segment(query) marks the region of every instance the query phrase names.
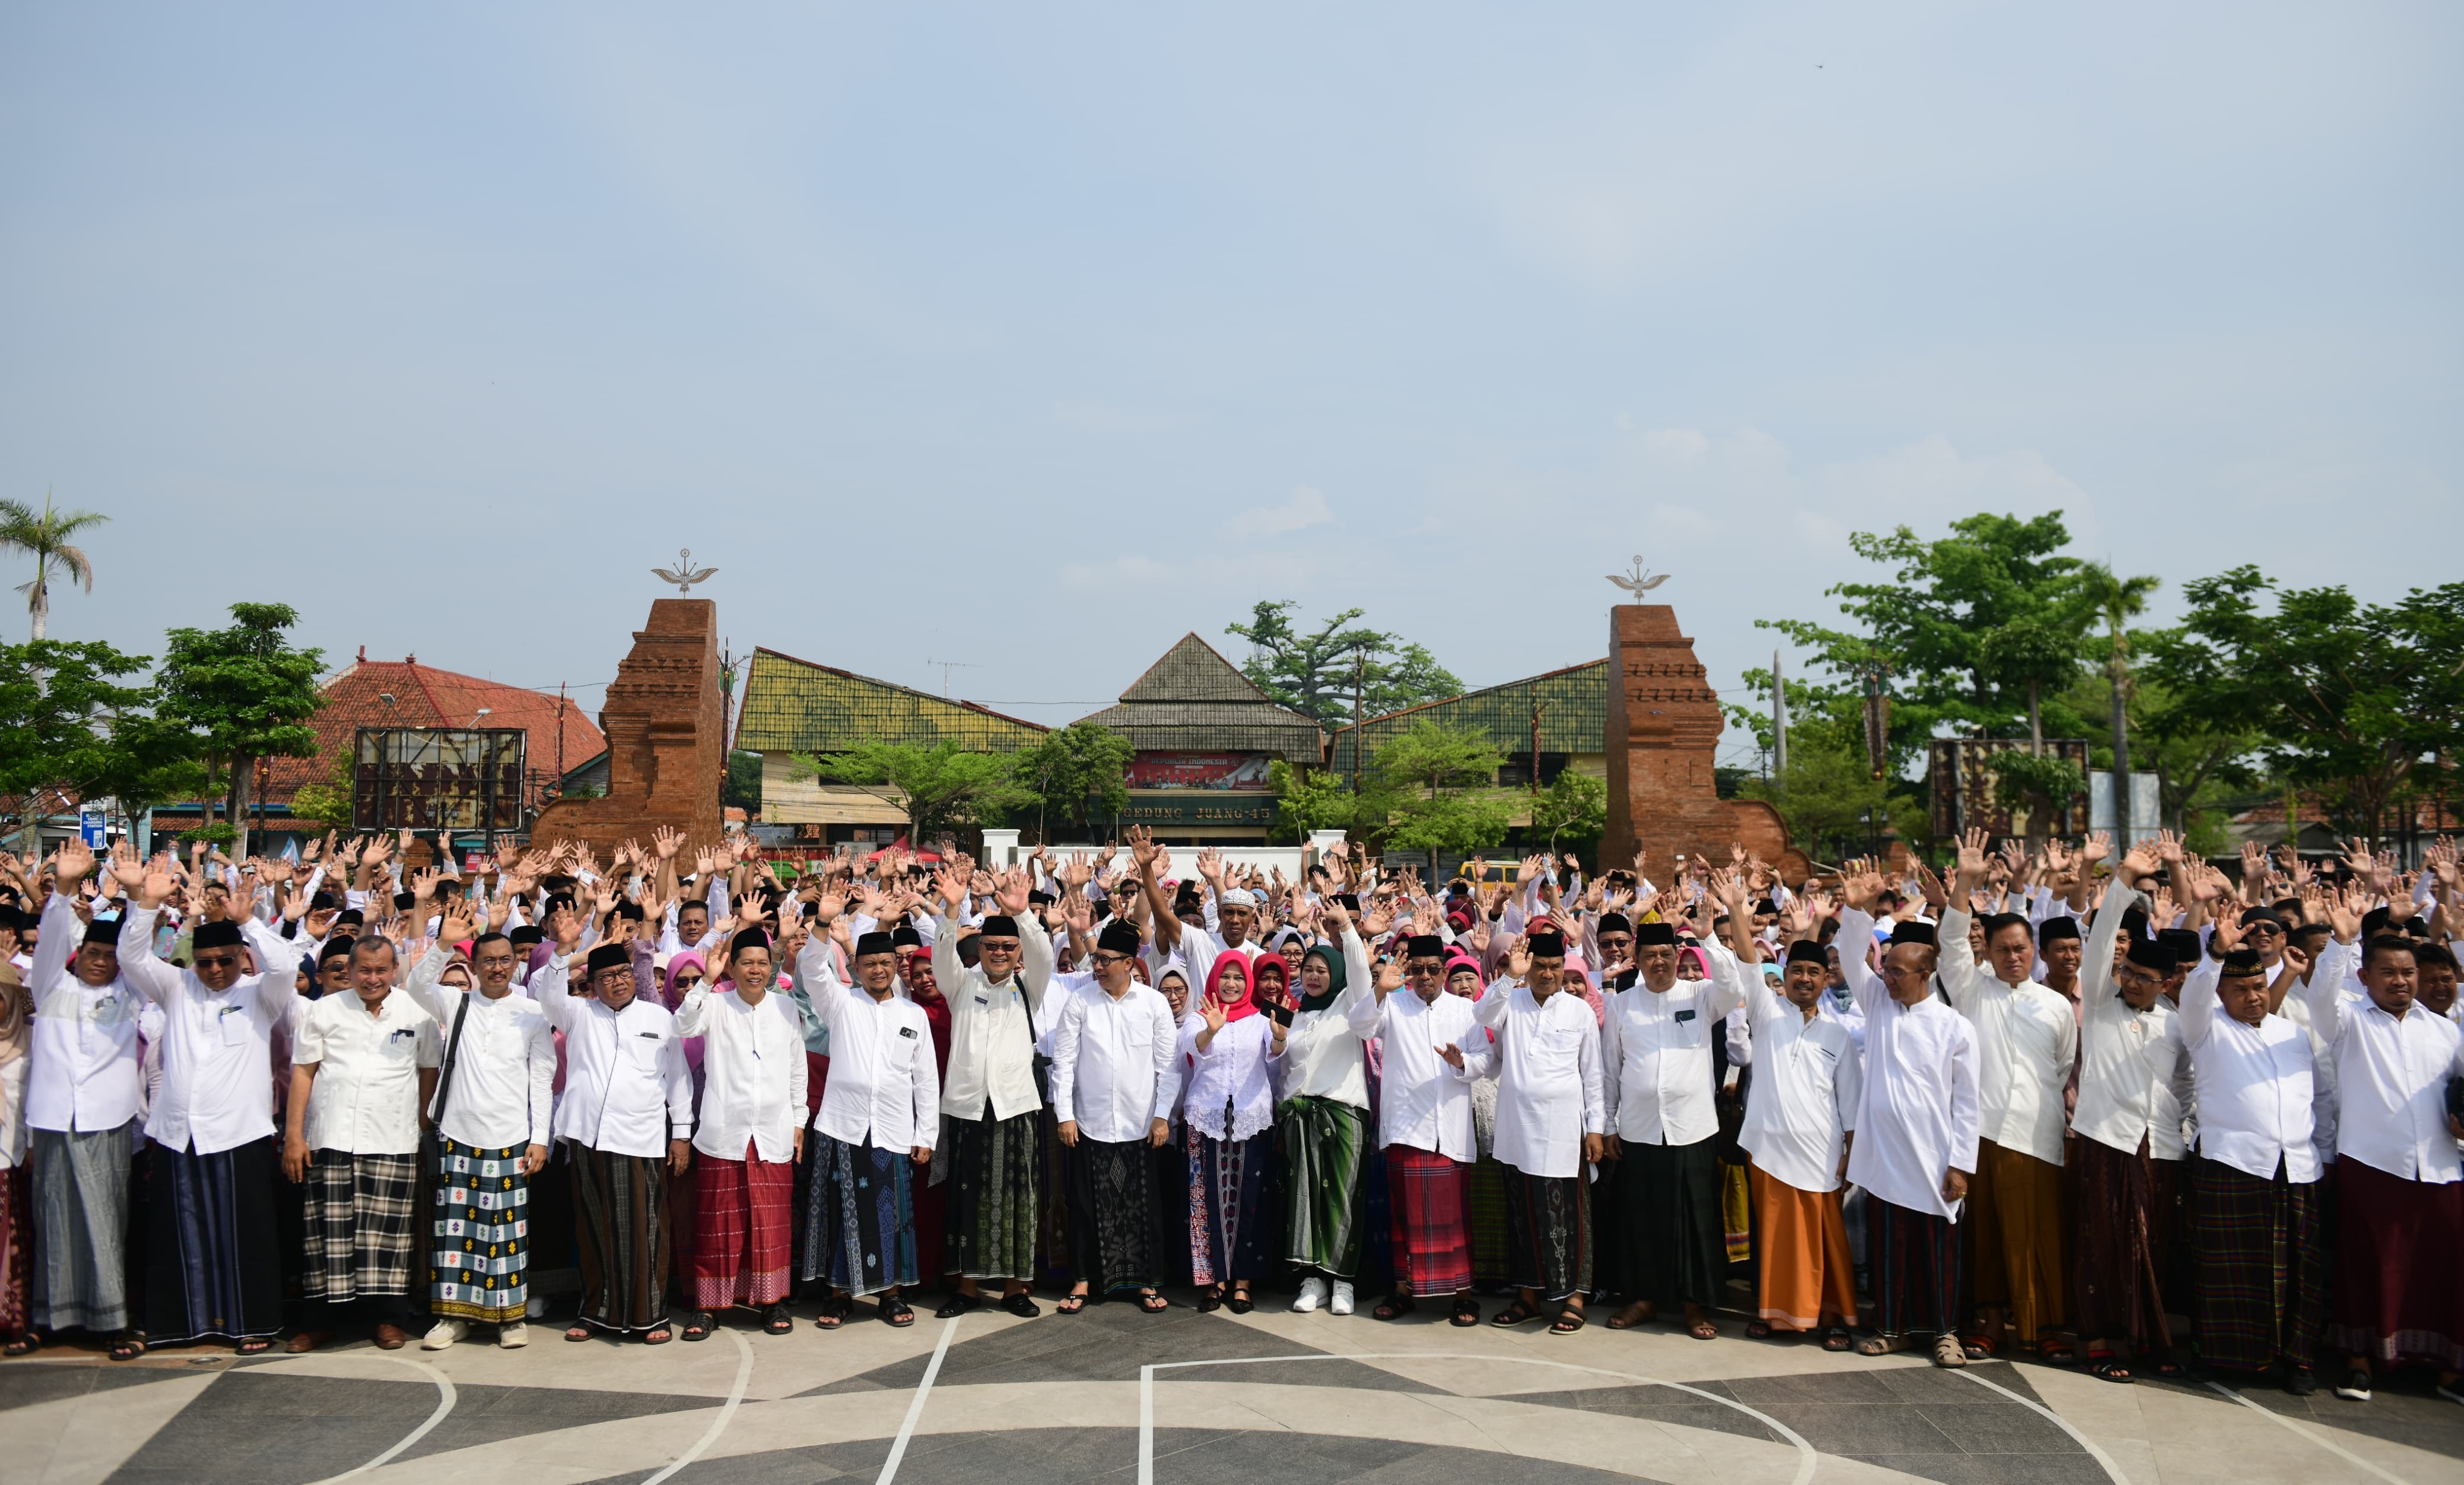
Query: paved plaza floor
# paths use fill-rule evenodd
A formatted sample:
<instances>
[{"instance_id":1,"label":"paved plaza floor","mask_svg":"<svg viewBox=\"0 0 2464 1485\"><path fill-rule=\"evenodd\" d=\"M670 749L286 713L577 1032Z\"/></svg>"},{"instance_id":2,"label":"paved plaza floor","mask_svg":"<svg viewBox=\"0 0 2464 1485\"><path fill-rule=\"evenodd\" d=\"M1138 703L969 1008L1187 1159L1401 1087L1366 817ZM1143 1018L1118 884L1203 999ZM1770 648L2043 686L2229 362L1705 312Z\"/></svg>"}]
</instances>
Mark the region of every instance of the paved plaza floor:
<instances>
[{"instance_id":1,"label":"paved plaza floor","mask_svg":"<svg viewBox=\"0 0 2464 1485\"><path fill-rule=\"evenodd\" d=\"M1736 1337L1700 1343L1663 1326L1629 1333L1452 1328L1431 1309L1398 1323L1273 1311L1199 1315L1184 1301L1157 1317L1118 1302L1065 1317L982 1313L897 1331L866 1318L825 1335L805 1319L784 1339L744 1324L696 1343L567 1343L543 1324L521 1351L467 1342L443 1353L378 1351L363 1341L305 1357L240 1360L222 1350L173 1350L123 1365L62 1348L0 1365L0 1479L17 1485L299 1485L347 1476L369 1485L774 1485L847 1479L1033 1485L1080 1479L1220 1485L1235 1482L1661 1482L1666 1485L1864 1485L1915 1479L1951 1485L2384 1485L2464 1481L2464 1409L2408 1376L2365 1405L2145 1380L2127 1387L2025 1362L1942 1371L1907 1356L1870 1360Z\"/></svg>"}]
</instances>

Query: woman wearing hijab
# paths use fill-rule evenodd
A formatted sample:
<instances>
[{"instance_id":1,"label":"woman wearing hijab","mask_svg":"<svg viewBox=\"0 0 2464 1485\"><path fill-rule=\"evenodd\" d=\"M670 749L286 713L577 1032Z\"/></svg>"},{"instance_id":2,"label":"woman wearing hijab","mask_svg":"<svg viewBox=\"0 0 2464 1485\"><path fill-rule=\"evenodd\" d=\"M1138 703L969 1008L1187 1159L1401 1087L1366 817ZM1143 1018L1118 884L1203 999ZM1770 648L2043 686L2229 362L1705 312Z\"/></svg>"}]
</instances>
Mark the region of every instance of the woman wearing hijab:
<instances>
[{"instance_id":1,"label":"woman wearing hijab","mask_svg":"<svg viewBox=\"0 0 2464 1485\"><path fill-rule=\"evenodd\" d=\"M1191 1179L1186 1132L1179 1087L1186 1082L1186 1059L1176 1054L1176 1084L1170 1107L1158 1111L1173 1124L1166 1145L1149 1150L1153 1165L1150 1186L1154 1207L1159 1277L1164 1285L1191 1283ZM1176 1041L1193 1018L1189 1009L1190 984L1186 972L1177 960L1167 962L1154 979L1154 989L1164 997L1174 1021Z\"/></svg>"},{"instance_id":2,"label":"woman wearing hijab","mask_svg":"<svg viewBox=\"0 0 2464 1485\"><path fill-rule=\"evenodd\" d=\"M1198 1308L1206 1312L1227 1304L1238 1315L1252 1310L1249 1287L1266 1269L1266 1237L1260 1228L1272 1136L1273 1101L1271 1079L1284 1052L1286 1029L1275 1017L1261 1015L1254 997L1249 960L1227 952L1215 961L1204 992L1180 1030L1179 1086L1184 1090L1190 1202L1189 1234L1193 1283L1207 1291Z\"/></svg>"},{"instance_id":3,"label":"woman wearing hijab","mask_svg":"<svg viewBox=\"0 0 2464 1485\"><path fill-rule=\"evenodd\" d=\"M31 1326L32 1222L24 1103L31 1040L31 996L13 965L0 959L0 1339L6 1339L6 1355L24 1355L40 1343Z\"/></svg>"},{"instance_id":4,"label":"woman wearing hijab","mask_svg":"<svg viewBox=\"0 0 2464 1485\"><path fill-rule=\"evenodd\" d=\"M1290 1014L1281 1078L1284 1098L1278 1117L1290 1190L1285 1256L1304 1277L1292 1309L1307 1314L1325 1302L1332 1315L1352 1315L1363 1240L1361 1188L1365 1151L1370 1142L1369 1093L1362 1034L1352 1025L1353 1009L1370 996L1367 952L1345 920L1345 942L1312 946L1303 956L1297 1011ZM1262 999L1269 993L1265 979L1283 980L1284 960L1261 954L1256 963ZM1358 976L1349 974L1346 960L1357 960Z\"/></svg>"}]
</instances>

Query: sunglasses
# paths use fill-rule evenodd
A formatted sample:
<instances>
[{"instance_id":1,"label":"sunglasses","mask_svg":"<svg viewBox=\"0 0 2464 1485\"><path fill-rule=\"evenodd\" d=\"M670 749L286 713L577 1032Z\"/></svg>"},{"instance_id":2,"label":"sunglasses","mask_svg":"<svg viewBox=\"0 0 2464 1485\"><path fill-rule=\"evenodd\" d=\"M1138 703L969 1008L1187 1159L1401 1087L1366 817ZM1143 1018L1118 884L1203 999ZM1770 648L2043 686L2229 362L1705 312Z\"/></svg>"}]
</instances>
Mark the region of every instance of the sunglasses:
<instances>
[{"instance_id":1,"label":"sunglasses","mask_svg":"<svg viewBox=\"0 0 2464 1485\"><path fill-rule=\"evenodd\" d=\"M209 968L220 969L237 967L241 962L240 956L234 954L205 954L197 955L194 960L194 967L200 970Z\"/></svg>"}]
</instances>

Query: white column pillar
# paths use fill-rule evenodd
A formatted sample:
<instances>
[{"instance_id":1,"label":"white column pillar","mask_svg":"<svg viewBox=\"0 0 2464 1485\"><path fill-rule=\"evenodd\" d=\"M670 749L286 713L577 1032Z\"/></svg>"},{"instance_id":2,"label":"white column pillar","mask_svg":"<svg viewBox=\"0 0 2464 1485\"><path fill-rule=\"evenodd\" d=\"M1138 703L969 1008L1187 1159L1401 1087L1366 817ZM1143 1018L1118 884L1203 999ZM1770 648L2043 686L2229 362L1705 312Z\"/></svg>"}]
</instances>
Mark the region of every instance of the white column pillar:
<instances>
[{"instance_id":1,"label":"white column pillar","mask_svg":"<svg viewBox=\"0 0 2464 1485\"><path fill-rule=\"evenodd\" d=\"M1322 855L1328 847L1345 841L1347 838L1347 831L1341 828L1311 831L1308 844Z\"/></svg>"},{"instance_id":2,"label":"white column pillar","mask_svg":"<svg viewBox=\"0 0 2464 1485\"><path fill-rule=\"evenodd\" d=\"M991 869L1001 869L1016 863L1022 831L1014 829L986 829L981 832L985 866Z\"/></svg>"}]
</instances>

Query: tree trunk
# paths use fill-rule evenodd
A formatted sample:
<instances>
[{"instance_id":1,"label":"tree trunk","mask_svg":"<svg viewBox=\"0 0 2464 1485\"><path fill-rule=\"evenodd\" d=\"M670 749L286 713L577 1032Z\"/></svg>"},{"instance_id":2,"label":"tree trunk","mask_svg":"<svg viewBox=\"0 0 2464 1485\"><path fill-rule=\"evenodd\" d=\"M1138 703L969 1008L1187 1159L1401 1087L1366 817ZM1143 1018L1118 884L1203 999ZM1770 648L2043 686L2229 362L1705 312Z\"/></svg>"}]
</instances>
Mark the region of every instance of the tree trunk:
<instances>
[{"instance_id":1,"label":"tree trunk","mask_svg":"<svg viewBox=\"0 0 2464 1485\"><path fill-rule=\"evenodd\" d=\"M244 861L248 855L249 836L248 815L254 765L254 760L245 755L235 755L232 760L228 813L235 833L230 855L234 862Z\"/></svg>"},{"instance_id":2,"label":"tree trunk","mask_svg":"<svg viewBox=\"0 0 2464 1485\"><path fill-rule=\"evenodd\" d=\"M2118 644L2109 673L2112 688L2111 710L2113 758L2114 815L2118 854L2126 854L2133 842L2134 820L2126 708L2127 669Z\"/></svg>"},{"instance_id":3,"label":"tree trunk","mask_svg":"<svg viewBox=\"0 0 2464 1485\"><path fill-rule=\"evenodd\" d=\"M44 642L47 636L48 594L43 573L38 564L38 574L30 602L33 641L38 643Z\"/></svg>"},{"instance_id":4,"label":"tree trunk","mask_svg":"<svg viewBox=\"0 0 2464 1485\"><path fill-rule=\"evenodd\" d=\"M2031 732L2031 755L2041 756L2043 752L2039 699L2040 682L2033 677L2029 683L2029 722Z\"/></svg>"}]
</instances>

